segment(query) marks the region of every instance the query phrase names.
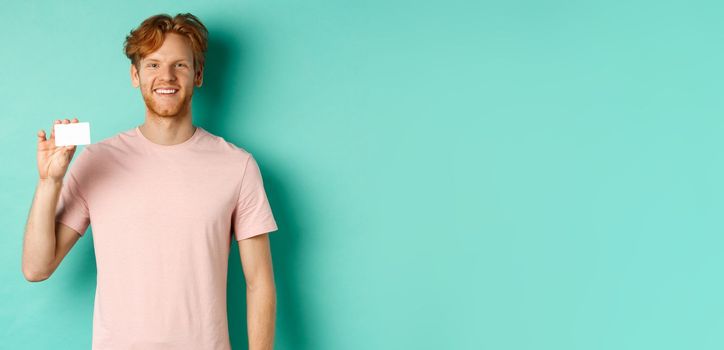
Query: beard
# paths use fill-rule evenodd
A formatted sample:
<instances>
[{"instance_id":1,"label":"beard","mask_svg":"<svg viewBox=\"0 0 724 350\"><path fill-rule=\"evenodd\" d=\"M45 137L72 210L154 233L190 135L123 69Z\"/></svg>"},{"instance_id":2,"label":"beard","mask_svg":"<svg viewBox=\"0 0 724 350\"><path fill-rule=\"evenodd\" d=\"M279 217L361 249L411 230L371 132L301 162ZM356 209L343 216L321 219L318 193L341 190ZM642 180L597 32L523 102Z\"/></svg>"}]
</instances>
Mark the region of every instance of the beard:
<instances>
[{"instance_id":1,"label":"beard","mask_svg":"<svg viewBox=\"0 0 724 350\"><path fill-rule=\"evenodd\" d=\"M147 108L150 111L154 114L160 117L175 117L186 114L190 107L191 96L182 95L170 97L158 96L151 89L147 93L143 93L143 98ZM181 90L175 94L181 94Z\"/></svg>"}]
</instances>

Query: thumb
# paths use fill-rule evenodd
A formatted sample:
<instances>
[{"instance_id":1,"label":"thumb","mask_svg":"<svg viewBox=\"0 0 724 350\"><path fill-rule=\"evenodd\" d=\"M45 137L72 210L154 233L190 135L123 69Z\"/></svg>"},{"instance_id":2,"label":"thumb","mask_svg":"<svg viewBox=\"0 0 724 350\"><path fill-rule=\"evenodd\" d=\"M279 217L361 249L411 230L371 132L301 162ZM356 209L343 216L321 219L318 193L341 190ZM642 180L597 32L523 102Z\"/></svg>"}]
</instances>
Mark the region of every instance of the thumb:
<instances>
[{"instance_id":1,"label":"thumb","mask_svg":"<svg viewBox=\"0 0 724 350\"><path fill-rule=\"evenodd\" d=\"M74 147L72 146L63 146L63 152L65 156L69 161L72 156L73 156L74 152Z\"/></svg>"}]
</instances>

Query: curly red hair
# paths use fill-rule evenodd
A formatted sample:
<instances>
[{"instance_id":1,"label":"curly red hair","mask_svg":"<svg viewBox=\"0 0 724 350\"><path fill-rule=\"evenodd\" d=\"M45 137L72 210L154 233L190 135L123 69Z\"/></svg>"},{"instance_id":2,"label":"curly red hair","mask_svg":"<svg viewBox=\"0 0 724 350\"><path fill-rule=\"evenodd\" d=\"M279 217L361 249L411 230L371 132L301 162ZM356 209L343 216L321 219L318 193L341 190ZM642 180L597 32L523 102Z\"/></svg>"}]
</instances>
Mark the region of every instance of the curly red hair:
<instances>
[{"instance_id":1,"label":"curly red hair","mask_svg":"<svg viewBox=\"0 0 724 350\"><path fill-rule=\"evenodd\" d=\"M160 14L152 16L144 20L136 29L132 30L126 38L124 45L124 50L125 54L137 68L140 60L161 47L167 33L172 32L185 36L191 45L194 59L194 69L197 71L204 67L205 59L205 54L208 44L208 30L197 17L189 13L180 13L173 17L167 14Z\"/></svg>"}]
</instances>

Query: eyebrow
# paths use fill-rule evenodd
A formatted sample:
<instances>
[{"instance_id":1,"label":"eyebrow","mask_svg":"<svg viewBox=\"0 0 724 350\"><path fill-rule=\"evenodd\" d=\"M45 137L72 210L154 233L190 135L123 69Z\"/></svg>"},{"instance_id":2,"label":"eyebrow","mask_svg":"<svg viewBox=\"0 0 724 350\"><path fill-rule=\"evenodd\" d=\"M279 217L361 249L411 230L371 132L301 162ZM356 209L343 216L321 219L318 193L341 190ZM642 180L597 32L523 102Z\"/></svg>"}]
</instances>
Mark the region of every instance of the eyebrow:
<instances>
[{"instance_id":1,"label":"eyebrow","mask_svg":"<svg viewBox=\"0 0 724 350\"><path fill-rule=\"evenodd\" d=\"M160 62L160 60L153 58L147 58L143 60L145 61L149 61ZM190 62L188 59L182 58L184 59L177 59L171 62L177 62L181 61Z\"/></svg>"}]
</instances>

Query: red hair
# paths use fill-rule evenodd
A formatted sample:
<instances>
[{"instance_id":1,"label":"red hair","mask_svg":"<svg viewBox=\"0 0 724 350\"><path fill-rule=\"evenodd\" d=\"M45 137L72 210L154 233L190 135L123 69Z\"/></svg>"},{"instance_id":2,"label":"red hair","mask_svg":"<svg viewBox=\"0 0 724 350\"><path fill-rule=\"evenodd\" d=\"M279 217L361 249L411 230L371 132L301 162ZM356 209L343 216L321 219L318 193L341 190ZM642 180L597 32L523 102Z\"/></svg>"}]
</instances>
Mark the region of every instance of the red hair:
<instances>
[{"instance_id":1,"label":"red hair","mask_svg":"<svg viewBox=\"0 0 724 350\"><path fill-rule=\"evenodd\" d=\"M191 45L193 53L195 72L204 67L205 59L205 54L208 44L208 30L197 17L189 13L178 14L173 18L167 14L160 14L152 16L144 20L136 29L132 30L126 38L124 45L124 50L125 54L137 68L140 60L161 47L167 33L171 32L183 35Z\"/></svg>"}]
</instances>

